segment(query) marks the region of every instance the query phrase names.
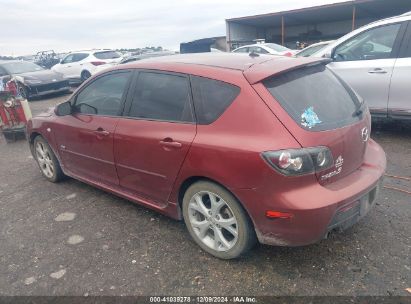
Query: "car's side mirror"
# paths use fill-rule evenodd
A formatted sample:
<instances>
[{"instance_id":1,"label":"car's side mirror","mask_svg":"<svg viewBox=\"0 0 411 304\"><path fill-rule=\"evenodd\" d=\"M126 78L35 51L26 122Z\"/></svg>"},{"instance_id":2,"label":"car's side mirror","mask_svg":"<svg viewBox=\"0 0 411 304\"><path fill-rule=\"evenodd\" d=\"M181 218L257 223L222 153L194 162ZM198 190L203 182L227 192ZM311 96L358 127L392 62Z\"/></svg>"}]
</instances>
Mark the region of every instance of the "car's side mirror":
<instances>
[{"instance_id":1,"label":"car's side mirror","mask_svg":"<svg viewBox=\"0 0 411 304\"><path fill-rule=\"evenodd\" d=\"M332 59L332 56L330 52L326 52L328 53L323 54L322 57L325 58Z\"/></svg>"},{"instance_id":2,"label":"car's side mirror","mask_svg":"<svg viewBox=\"0 0 411 304\"><path fill-rule=\"evenodd\" d=\"M71 101L67 101L67 102L62 103L58 105L55 109L55 114L58 116L66 116L71 114L72 112L72 106L70 102Z\"/></svg>"},{"instance_id":3,"label":"car's side mirror","mask_svg":"<svg viewBox=\"0 0 411 304\"><path fill-rule=\"evenodd\" d=\"M334 59L336 48L333 48L329 50L321 57L328 58L334 60L335 58Z\"/></svg>"}]
</instances>

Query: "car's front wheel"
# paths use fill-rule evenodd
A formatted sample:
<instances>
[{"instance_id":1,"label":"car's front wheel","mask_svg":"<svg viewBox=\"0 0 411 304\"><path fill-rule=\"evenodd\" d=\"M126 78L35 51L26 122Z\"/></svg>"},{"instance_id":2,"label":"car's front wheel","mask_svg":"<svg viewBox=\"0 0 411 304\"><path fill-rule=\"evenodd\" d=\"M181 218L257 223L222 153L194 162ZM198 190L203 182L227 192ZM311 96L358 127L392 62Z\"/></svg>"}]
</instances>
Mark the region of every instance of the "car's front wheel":
<instances>
[{"instance_id":1,"label":"car's front wheel","mask_svg":"<svg viewBox=\"0 0 411 304\"><path fill-rule=\"evenodd\" d=\"M81 80L84 81L91 77L91 73L88 71L83 71L81 74Z\"/></svg>"},{"instance_id":2,"label":"car's front wheel","mask_svg":"<svg viewBox=\"0 0 411 304\"><path fill-rule=\"evenodd\" d=\"M207 181L201 181L195 183L188 188L183 199L183 214L186 225L191 235L197 244L205 251L221 259L229 259L236 258L245 253L255 244L256 239L254 230L251 221L242 207L235 197L228 191L222 187L214 183Z\"/></svg>"},{"instance_id":3,"label":"car's front wheel","mask_svg":"<svg viewBox=\"0 0 411 304\"><path fill-rule=\"evenodd\" d=\"M64 178L64 174L56 157L51 148L44 138L38 135L34 140L33 146L35 158L44 177L51 182L57 182Z\"/></svg>"}]
</instances>

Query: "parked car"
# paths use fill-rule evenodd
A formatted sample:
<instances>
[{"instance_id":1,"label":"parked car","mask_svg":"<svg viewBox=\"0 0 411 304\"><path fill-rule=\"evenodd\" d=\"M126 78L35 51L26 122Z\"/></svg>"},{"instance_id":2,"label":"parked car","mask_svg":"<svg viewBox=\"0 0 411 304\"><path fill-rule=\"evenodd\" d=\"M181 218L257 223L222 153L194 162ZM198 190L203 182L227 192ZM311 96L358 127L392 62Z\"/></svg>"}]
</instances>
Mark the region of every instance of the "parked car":
<instances>
[{"instance_id":1,"label":"parked car","mask_svg":"<svg viewBox=\"0 0 411 304\"><path fill-rule=\"evenodd\" d=\"M323 41L316 43L314 43L306 47L300 51L299 51L294 55L297 57L302 57L315 56L315 53L319 52L321 50L334 41L332 40L328 41Z\"/></svg>"},{"instance_id":2,"label":"parked car","mask_svg":"<svg viewBox=\"0 0 411 304\"><path fill-rule=\"evenodd\" d=\"M159 51L157 52L144 53L142 54L136 55L132 55L125 57L121 60L120 64L130 63L131 62L140 60L145 59L156 57L166 56L175 55L176 53L172 51Z\"/></svg>"},{"instance_id":3,"label":"parked car","mask_svg":"<svg viewBox=\"0 0 411 304\"><path fill-rule=\"evenodd\" d=\"M313 55L332 58L333 62L328 66L351 85L366 101L373 117L387 119L411 119L411 88L409 79L411 72L411 13L380 20L366 25L342 37Z\"/></svg>"},{"instance_id":4,"label":"parked car","mask_svg":"<svg viewBox=\"0 0 411 304\"><path fill-rule=\"evenodd\" d=\"M254 44L250 45L242 46L232 51L234 53L246 53L267 54L289 56L295 55L296 51L280 45L273 43L257 43L259 44Z\"/></svg>"},{"instance_id":5,"label":"parked car","mask_svg":"<svg viewBox=\"0 0 411 304\"><path fill-rule=\"evenodd\" d=\"M65 174L158 211L175 219L184 219L189 232L199 247L217 257L227 259L237 257L251 248L257 238L261 243L285 246L296 246L314 243L324 238L332 231L345 229L364 217L374 204L386 165L385 153L370 137L370 117L368 109L351 89L325 66L328 60L313 58L292 58L281 56L252 56L245 54L205 54L168 56L117 66L94 77L81 86L68 101L59 105L53 110L29 121L28 130L31 150L45 178L52 182L60 181Z\"/></svg>"},{"instance_id":6,"label":"parked car","mask_svg":"<svg viewBox=\"0 0 411 304\"><path fill-rule=\"evenodd\" d=\"M71 91L68 80L61 74L51 70L47 70L34 63L20 60L11 60L9 61L0 61L0 77L7 76L13 76L18 82L18 90L20 95L25 98L29 99L36 96L41 96L53 93L62 92L66 93Z\"/></svg>"},{"instance_id":7,"label":"parked car","mask_svg":"<svg viewBox=\"0 0 411 304\"><path fill-rule=\"evenodd\" d=\"M84 51L72 52L67 55L57 64L52 67L52 70L61 73L72 82L81 82L87 79L92 75L104 69L116 64L120 63L122 57L117 51L102 49L104 50L90 50Z\"/></svg>"}]
</instances>

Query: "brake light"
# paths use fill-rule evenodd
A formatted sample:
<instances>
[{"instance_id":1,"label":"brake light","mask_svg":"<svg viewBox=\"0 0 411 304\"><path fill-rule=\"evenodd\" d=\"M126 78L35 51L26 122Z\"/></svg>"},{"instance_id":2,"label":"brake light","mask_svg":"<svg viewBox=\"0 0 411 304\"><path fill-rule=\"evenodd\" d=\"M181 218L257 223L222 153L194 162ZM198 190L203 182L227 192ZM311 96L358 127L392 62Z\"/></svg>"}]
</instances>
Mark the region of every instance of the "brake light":
<instances>
[{"instance_id":1,"label":"brake light","mask_svg":"<svg viewBox=\"0 0 411 304\"><path fill-rule=\"evenodd\" d=\"M94 61L90 63L93 64L95 66L103 65L107 63L103 61Z\"/></svg>"},{"instance_id":2,"label":"brake light","mask_svg":"<svg viewBox=\"0 0 411 304\"><path fill-rule=\"evenodd\" d=\"M291 176L296 175L304 175L325 170L331 167L334 163L331 151L326 147L319 147L273 151L262 152L262 157L266 160L269 165L282 174Z\"/></svg>"},{"instance_id":3,"label":"brake light","mask_svg":"<svg viewBox=\"0 0 411 304\"><path fill-rule=\"evenodd\" d=\"M290 57L294 55L290 52L287 52L282 55L286 56Z\"/></svg>"}]
</instances>

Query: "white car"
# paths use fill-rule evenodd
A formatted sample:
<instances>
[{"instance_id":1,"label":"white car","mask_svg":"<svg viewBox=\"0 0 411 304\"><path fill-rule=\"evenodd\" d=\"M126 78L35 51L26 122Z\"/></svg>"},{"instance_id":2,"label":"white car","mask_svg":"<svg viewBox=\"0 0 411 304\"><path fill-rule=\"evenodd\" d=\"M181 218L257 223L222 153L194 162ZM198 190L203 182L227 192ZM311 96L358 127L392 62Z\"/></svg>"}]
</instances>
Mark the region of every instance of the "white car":
<instances>
[{"instance_id":1,"label":"white car","mask_svg":"<svg viewBox=\"0 0 411 304\"><path fill-rule=\"evenodd\" d=\"M287 56L291 56L295 54L295 50L292 50L286 47L273 43L257 43L259 44L255 44L242 46L232 51L234 53L250 53L265 54L280 55Z\"/></svg>"},{"instance_id":2,"label":"white car","mask_svg":"<svg viewBox=\"0 0 411 304\"><path fill-rule=\"evenodd\" d=\"M314 43L303 49L295 54L296 57L304 57L315 56L315 54L324 48L331 43L335 41L333 40L329 40L331 41L323 41L316 43Z\"/></svg>"},{"instance_id":3,"label":"white car","mask_svg":"<svg viewBox=\"0 0 411 304\"><path fill-rule=\"evenodd\" d=\"M118 52L112 50L102 49L97 50L88 50L82 51L72 52L68 54L57 64L52 67L53 71L63 74L70 82L81 82L98 72L113 65L117 64L121 61L122 57Z\"/></svg>"},{"instance_id":4,"label":"white car","mask_svg":"<svg viewBox=\"0 0 411 304\"><path fill-rule=\"evenodd\" d=\"M374 22L357 29L340 38L313 55L315 57L328 57L333 61L327 65L348 83L367 103L373 117L404 120L411 119L411 105L410 101L411 91L410 81L411 69L411 12L398 16L392 17Z\"/></svg>"}]
</instances>

